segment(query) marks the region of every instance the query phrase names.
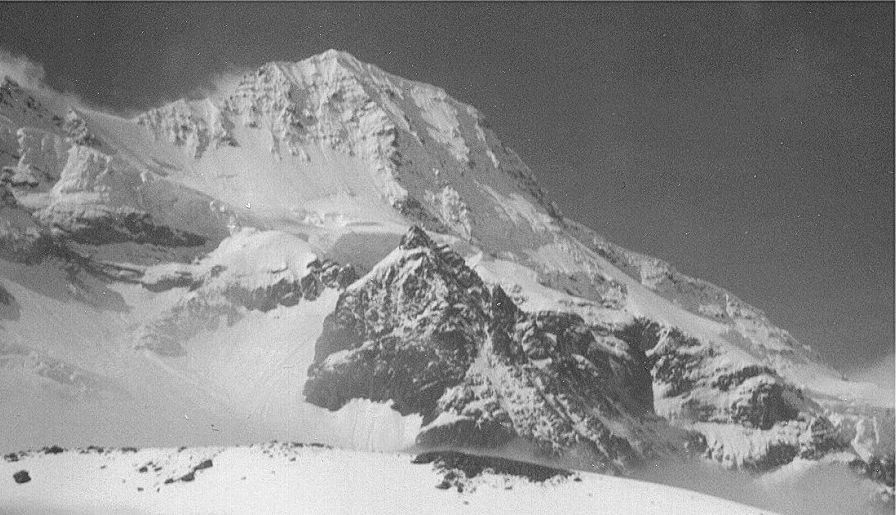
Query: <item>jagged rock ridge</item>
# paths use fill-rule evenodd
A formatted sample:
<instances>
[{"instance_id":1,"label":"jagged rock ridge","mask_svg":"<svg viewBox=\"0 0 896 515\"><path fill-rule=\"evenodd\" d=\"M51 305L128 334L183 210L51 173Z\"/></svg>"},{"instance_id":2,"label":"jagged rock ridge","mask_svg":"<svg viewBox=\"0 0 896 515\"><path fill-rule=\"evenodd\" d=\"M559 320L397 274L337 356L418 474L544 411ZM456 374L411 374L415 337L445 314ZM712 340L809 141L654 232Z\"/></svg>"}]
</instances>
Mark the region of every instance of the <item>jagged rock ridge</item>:
<instances>
[{"instance_id":1,"label":"jagged rock ridge","mask_svg":"<svg viewBox=\"0 0 896 515\"><path fill-rule=\"evenodd\" d=\"M607 469L619 469L627 462L673 449L674 431L661 425L653 412L653 398L644 355L613 336L587 325L577 314L549 312L530 314L520 311L500 287L487 287L456 253L435 244L421 229L411 228L397 250L363 278L343 292L318 341L305 392L308 401L336 410L354 397L391 401L401 413L421 413L426 426L418 437L420 444L497 447L521 437L548 453L564 453L584 446ZM662 428L669 432L666 439L657 436Z\"/></svg>"}]
</instances>

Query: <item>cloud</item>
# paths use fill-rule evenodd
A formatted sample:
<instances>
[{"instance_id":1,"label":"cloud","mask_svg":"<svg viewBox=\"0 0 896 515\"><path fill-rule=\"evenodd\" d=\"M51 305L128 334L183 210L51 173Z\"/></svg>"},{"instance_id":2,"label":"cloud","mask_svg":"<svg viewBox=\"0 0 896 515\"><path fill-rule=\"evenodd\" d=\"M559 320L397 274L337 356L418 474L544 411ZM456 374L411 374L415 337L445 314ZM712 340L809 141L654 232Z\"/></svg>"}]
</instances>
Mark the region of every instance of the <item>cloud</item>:
<instances>
[{"instance_id":1,"label":"cloud","mask_svg":"<svg viewBox=\"0 0 896 515\"><path fill-rule=\"evenodd\" d=\"M817 513L835 513L847 515L892 513L892 507L881 500L879 496L881 485L860 477L844 463L825 459L817 461L798 459L787 465L760 475L751 472L726 469L719 463L696 457L671 457L646 463L641 467L633 466L626 475L630 478L706 494L774 512L795 515L813 515ZM518 438L498 449L442 448L415 448L410 451L456 450L474 455L500 457L550 467L601 473L600 468L593 465L602 461L588 446L582 445L561 456L547 457L526 439Z\"/></svg>"},{"instance_id":2,"label":"cloud","mask_svg":"<svg viewBox=\"0 0 896 515\"><path fill-rule=\"evenodd\" d=\"M182 99L191 100L213 99L220 100L232 94L246 75L254 72L257 68L245 67L240 67L226 61L221 61L222 71L217 71L210 73L198 82L199 84L189 89L174 95L160 95L150 99L147 104L117 111L115 114L124 118L132 118L150 109L163 106Z\"/></svg>"},{"instance_id":3,"label":"cloud","mask_svg":"<svg viewBox=\"0 0 896 515\"><path fill-rule=\"evenodd\" d=\"M112 114L118 114L107 107L88 102L78 95L69 91L61 91L48 84L46 71L43 65L23 55L16 55L0 47L0 82L5 77L13 80L36 97L43 105L52 111L59 112L65 112L71 107L101 111Z\"/></svg>"},{"instance_id":4,"label":"cloud","mask_svg":"<svg viewBox=\"0 0 896 515\"><path fill-rule=\"evenodd\" d=\"M844 464L826 460L816 461L798 459L790 464L761 475L755 475L744 471L726 470L719 464L698 460L671 460L652 468L635 471L635 478L703 493L776 512L797 515L807 515L819 513L859 514L892 513L892 508L877 498L880 485L859 477Z\"/></svg>"},{"instance_id":5,"label":"cloud","mask_svg":"<svg viewBox=\"0 0 896 515\"><path fill-rule=\"evenodd\" d=\"M894 392L894 381L896 381L896 356L892 353L846 371L845 375L854 381L869 382L877 385L888 392Z\"/></svg>"},{"instance_id":6,"label":"cloud","mask_svg":"<svg viewBox=\"0 0 896 515\"><path fill-rule=\"evenodd\" d=\"M187 96L191 98L202 98L215 97L225 95L232 93L247 74L254 70L250 68L239 68L234 66L228 70L214 73L201 85L193 89Z\"/></svg>"},{"instance_id":7,"label":"cloud","mask_svg":"<svg viewBox=\"0 0 896 515\"><path fill-rule=\"evenodd\" d=\"M27 89L49 89L45 82L46 73L42 64L33 61L24 56L17 56L1 48L0 49L0 76L7 77L11 79Z\"/></svg>"},{"instance_id":8,"label":"cloud","mask_svg":"<svg viewBox=\"0 0 896 515\"><path fill-rule=\"evenodd\" d=\"M113 108L93 100L88 100L75 93L61 88L66 87L64 80L50 73L53 78L54 87L49 84L47 69L42 64L23 55L17 55L0 47L0 82L4 77L8 77L30 92L46 107L53 111L64 112L70 107L99 111L125 118L130 118L139 114L152 107L158 107L183 98L190 100L209 98L219 98L230 94L246 75L255 71L254 67L240 66L223 59L218 59L211 68L218 71L210 72L193 88L174 95L160 96L148 105L139 105L126 108Z\"/></svg>"}]
</instances>

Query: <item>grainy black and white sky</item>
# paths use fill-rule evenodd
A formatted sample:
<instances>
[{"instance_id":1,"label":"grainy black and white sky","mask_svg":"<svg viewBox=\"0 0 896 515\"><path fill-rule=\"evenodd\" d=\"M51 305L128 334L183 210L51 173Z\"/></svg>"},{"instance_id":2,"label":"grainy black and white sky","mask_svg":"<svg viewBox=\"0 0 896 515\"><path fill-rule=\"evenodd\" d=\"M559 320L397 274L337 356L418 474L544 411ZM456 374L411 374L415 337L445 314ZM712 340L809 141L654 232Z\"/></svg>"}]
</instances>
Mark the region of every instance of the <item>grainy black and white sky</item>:
<instances>
[{"instance_id":1,"label":"grainy black and white sky","mask_svg":"<svg viewBox=\"0 0 896 515\"><path fill-rule=\"evenodd\" d=\"M209 86L216 74L256 67L270 60L298 60L335 47L398 75L442 86L453 96L484 111L505 143L518 151L565 212L625 246L669 260L685 272L729 288L844 370L860 370L884 358L892 382L894 333L894 7L892 3L650 4L406 4L402 3L328 4L241 3L237 4L0 4L0 48L43 64L49 85L122 113L151 107Z\"/></svg>"}]
</instances>

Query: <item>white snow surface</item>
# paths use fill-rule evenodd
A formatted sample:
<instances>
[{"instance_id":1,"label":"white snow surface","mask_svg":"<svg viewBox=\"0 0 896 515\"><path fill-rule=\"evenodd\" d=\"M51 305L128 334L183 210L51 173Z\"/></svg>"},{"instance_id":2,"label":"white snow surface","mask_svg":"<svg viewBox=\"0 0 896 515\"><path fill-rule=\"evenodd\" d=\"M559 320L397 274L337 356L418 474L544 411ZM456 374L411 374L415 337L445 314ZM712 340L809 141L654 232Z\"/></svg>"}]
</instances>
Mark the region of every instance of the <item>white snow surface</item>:
<instances>
[{"instance_id":1,"label":"white snow surface","mask_svg":"<svg viewBox=\"0 0 896 515\"><path fill-rule=\"evenodd\" d=\"M360 452L274 443L239 447L171 448L149 448L130 452L115 450L77 452L73 450L55 454L35 453L14 462L0 461L0 510L21 513L250 513L549 513L562 512L651 513L683 514L702 513L758 514L770 512L698 493L630 479L577 472L574 477L550 479L543 483L488 472L469 480L464 492L435 488L443 480L430 464L412 464L412 455ZM11 476L19 470L27 470L32 481L16 485ZM194 469L207 459L212 461L210 468ZM193 469L193 480L179 480Z\"/></svg>"},{"instance_id":2,"label":"white snow surface","mask_svg":"<svg viewBox=\"0 0 896 515\"><path fill-rule=\"evenodd\" d=\"M318 257L314 248L304 240L294 235L278 231L262 231L252 228L238 230L231 236L223 240L218 247L194 264L171 263L148 268L143 277L143 282L154 282L167 275L188 273L196 278L212 276L215 282L223 286L238 284L248 289L253 289L269 286L284 278L297 280L308 274L308 265Z\"/></svg>"}]
</instances>

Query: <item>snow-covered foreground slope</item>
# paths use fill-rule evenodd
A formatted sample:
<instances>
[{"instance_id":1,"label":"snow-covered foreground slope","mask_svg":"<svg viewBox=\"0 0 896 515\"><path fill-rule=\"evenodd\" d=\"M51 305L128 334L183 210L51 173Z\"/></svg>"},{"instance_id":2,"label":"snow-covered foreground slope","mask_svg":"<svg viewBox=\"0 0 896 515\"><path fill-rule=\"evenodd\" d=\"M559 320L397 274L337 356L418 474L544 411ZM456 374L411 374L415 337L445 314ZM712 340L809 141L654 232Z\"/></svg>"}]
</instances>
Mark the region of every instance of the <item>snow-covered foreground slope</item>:
<instances>
[{"instance_id":1,"label":"snow-covered foreground slope","mask_svg":"<svg viewBox=\"0 0 896 515\"><path fill-rule=\"evenodd\" d=\"M560 513L681 513L757 514L770 512L694 492L629 479L529 466L515 462L491 462L485 471L475 460L449 454L447 458L347 451L295 444L270 444L228 448L68 450L56 454L37 452L0 461L0 511L23 513L265 513ZM30 481L16 484L13 476L24 469Z\"/></svg>"}]
</instances>

